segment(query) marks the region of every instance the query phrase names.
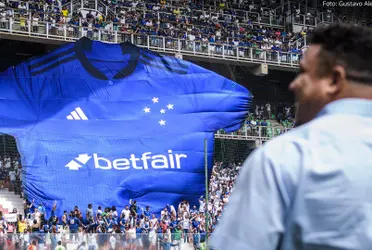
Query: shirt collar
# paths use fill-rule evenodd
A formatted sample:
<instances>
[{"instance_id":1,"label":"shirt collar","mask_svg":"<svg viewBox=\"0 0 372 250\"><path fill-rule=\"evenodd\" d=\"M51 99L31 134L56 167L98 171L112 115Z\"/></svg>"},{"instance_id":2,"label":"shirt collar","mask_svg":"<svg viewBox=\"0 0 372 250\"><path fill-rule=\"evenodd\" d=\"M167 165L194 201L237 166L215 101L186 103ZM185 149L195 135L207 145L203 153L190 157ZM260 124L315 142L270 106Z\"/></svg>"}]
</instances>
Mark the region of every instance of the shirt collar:
<instances>
[{"instance_id":1,"label":"shirt collar","mask_svg":"<svg viewBox=\"0 0 372 250\"><path fill-rule=\"evenodd\" d=\"M347 98L335 101L334 101L328 104L318 113L316 117L319 117L331 114L336 114L353 115L367 117L372 117L372 100L363 99L359 98Z\"/></svg>"}]
</instances>

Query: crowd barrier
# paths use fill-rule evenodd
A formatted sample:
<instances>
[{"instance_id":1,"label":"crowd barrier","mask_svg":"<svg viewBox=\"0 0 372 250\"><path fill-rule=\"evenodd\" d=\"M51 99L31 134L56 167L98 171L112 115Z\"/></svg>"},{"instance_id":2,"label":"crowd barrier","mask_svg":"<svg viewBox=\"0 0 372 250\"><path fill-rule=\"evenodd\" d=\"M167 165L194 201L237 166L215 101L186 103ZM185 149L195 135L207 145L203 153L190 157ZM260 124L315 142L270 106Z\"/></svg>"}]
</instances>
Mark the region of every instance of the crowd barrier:
<instances>
[{"instance_id":1,"label":"crowd barrier","mask_svg":"<svg viewBox=\"0 0 372 250\"><path fill-rule=\"evenodd\" d=\"M55 250L60 243L66 250L78 250L81 246L88 250L130 250L178 250L201 249L206 249L207 242L205 240L205 234L201 233L196 234L186 233L179 234L157 233L153 232L147 233L134 233L136 234L126 233L108 233L104 234L84 233L26 233L14 233L0 234L0 249L5 250L17 249L18 250L27 250L29 245L34 245L37 250Z\"/></svg>"},{"instance_id":2,"label":"crowd barrier","mask_svg":"<svg viewBox=\"0 0 372 250\"><path fill-rule=\"evenodd\" d=\"M288 128L277 125L275 126L260 126L248 124L245 124L242 128L236 131L230 133L226 133L224 130L220 130L216 132L215 137L218 138L226 138L224 139L233 138L237 138L251 140L261 139L262 140L268 140L274 137L282 134L287 132L292 128Z\"/></svg>"}]
</instances>

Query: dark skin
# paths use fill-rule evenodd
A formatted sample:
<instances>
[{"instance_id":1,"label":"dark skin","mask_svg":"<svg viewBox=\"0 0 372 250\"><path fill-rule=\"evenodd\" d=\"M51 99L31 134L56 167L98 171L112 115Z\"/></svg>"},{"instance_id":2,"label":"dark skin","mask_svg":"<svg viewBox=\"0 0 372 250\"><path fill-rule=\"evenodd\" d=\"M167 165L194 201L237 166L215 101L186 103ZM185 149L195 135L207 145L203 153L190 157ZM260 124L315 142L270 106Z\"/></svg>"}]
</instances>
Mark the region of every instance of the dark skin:
<instances>
[{"instance_id":1,"label":"dark skin","mask_svg":"<svg viewBox=\"0 0 372 250\"><path fill-rule=\"evenodd\" d=\"M334 65L329 73L324 76L319 76L318 71L321 46L316 44L309 46L306 52L300 63L301 72L293 81L289 86L289 90L295 94L296 105L298 109L296 115L296 124L300 125L308 122L313 119L322 108L329 103L334 101L346 98L359 98L372 100L372 85L362 84L347 79L345 67L340 65Z\"/></svg>"}]
</instances>

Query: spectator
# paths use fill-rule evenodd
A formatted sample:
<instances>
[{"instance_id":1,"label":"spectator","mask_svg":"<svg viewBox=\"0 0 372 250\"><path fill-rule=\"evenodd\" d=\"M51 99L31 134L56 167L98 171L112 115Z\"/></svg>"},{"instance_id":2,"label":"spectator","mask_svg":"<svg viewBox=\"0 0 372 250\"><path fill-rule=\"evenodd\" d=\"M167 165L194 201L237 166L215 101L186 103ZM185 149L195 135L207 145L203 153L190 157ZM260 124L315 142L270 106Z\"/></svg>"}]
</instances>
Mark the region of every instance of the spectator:
<instances>
[{"instance_id":1,"label":"spectator","mask_svg":"<svg viewBox=\"0 0 372 250\"><path fill-rule=\"evenodd\" d=\"M31 244L28 246L27 250L37 250L37 246L36 248L37 243L36 240L33 240Z\"/></svg>"},{"instance_id":2,"label":"spectator","mask_svg":"<svg viewBox=\"0 0 372 250\"><path fill-rule=\"evenodd\" d=\"M169 241L167 237L166 236L161 244L162 248L163 246L163 250L169 250L172 248L170 247L179 246L176 244L174 244L170 242Z\"/></svg>"},{"instance_id":3,"label":"spectator","mask_svg":"<svg viewBox=\"0 0 372 250\"><path fill-rule=\"evenodd\" d=\"M65 250L67 249L63 246L61 241L58 241L58 246L54 249L57 250Z\"/></svg>"}]
</instances>

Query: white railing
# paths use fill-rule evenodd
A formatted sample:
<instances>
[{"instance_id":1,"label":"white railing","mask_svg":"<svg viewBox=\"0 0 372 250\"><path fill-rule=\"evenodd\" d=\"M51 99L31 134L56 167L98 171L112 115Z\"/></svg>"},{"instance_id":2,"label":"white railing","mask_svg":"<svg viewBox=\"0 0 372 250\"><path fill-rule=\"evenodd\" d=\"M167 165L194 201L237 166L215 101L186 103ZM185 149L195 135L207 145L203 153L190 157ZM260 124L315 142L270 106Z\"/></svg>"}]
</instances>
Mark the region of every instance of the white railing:
<instances>
[{"instance_id":1,"label":"white railing","mask_svg":"<svg viewBox=\"0 0 372 250\"><path fill-rule=\"evenodd\" d=\"M333 23L339 21L339 17L338 19L333 13L321 12L317 14L319 19L322 23Z\"/></svg>"},{"instance_id":2,"label":"white railing","mask_svg":"<svg viewBox=\"0 0 372 250\"><path fill-rule=\"evenodd\" d=\"M74 26L63 24L62 25L43 22L39 22L37 26L30 22L26 22L25 25L11 18L5 22L0 23L0 33L7 33L13 35L30 37L38 39L48 39L58 41L73 42L84 36L86 36L94 40L112 43L130 42L140 47L161 52L175 54L179 53L185 56L190 56L202 58L210 58L236 62L237 61L258 64L265 63L270 66L278 66L288 68L298 68L299 59L301 55L297 53L281 52L256 48L230 45L230 44L213 43L197 41L192 41L168 37L155 36L151 36L144 34L134 34L102 29L97 29L93 30L88 28Z\"/></svg>"},{"instance_id":3,"label":"white railing","mask_svg":"<svg viewBox=\"0 0 372 250\"><path fill-rule=\"evenodd\" d=\"M295 45L298 50L300 50L305 47L307 47L307 36L303 36L292 42L291 43Z\"/></svg>"},{"instance_id":4,"label":"white railing","mask_svg":"<svg viewBox=\"0 0 372 250\"><path fill-rule=\"evenodd\" d=\"M293 16L293 20L292 20L294 25L308 26L314 28L312 27L316 27L321 21L316 17L310 15L298 14L294 14Z\"/></svg>"},{"instance_id":5,"label":"white railing","mask_svg":"<svg viewBox=\"0 0 372 250\"><path fill-rule=\"evenodd\" d=\"M222 130L217 131L215 134L215 138L225 139L248 140L254 141L256 140L267 141L271 139L276 136L280 135L289 131L292 128L286 128L278 126L259 126L247 124L245 124L242 128L237 131L229 133L227 133Z\"/></svg>"},{"instance_id":6,"label":"white railing","mask_svg":"<svg viewBox=\"0 0 372 250\"><path fill-rule=\"evenodd\" d=\"M334 22L336 22L338 20L332 13L328 13L320 12L322 13L317 13L317 16L308 15L300 14L294 14L293 17L293 24L298 25L310 27L312 28L324 23L324 24L328 24Z\"/></svg>"},{"instance_id":7,"label":"white railing","mask_svg":"<svg viewBox=\"0 0 372 250\"><path fill-rule=\"evenodd\" d=\"M101 11L101 12L105 13L106 17L109 13L111 16L115 16L115 14L113 10L112 10L105 4L101 1L96 0L97 6L97 10Z\"/></svg>"}]
</instances>

